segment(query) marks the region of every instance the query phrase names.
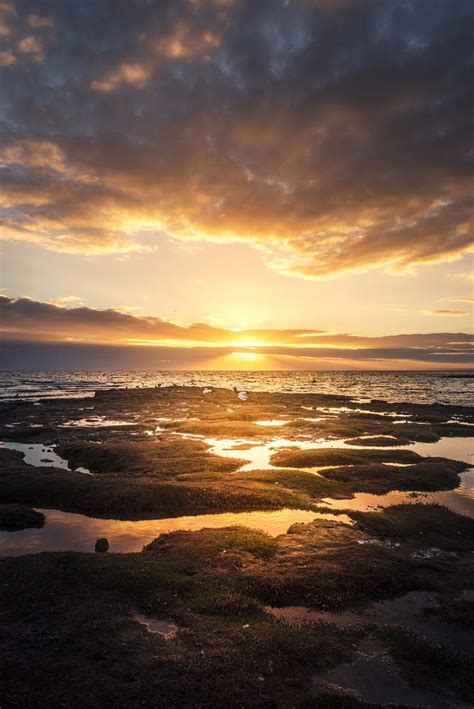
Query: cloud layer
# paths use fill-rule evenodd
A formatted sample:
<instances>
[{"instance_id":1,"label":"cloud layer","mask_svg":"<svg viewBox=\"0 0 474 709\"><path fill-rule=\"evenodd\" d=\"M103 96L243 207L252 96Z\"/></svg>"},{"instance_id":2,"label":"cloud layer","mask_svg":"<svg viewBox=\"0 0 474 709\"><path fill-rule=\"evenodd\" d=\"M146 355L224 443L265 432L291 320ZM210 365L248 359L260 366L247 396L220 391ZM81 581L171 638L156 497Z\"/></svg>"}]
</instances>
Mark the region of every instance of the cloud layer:
<instances>
[{"instance_id":1,"label":"cloud layer","mask_svg":"<svg viewBox=\"0 0 474 709\"><path fill-rule=\"evenodd\" d=\"M472 364L472 346L474 335L459 333L402 334L383 337L363 337L312 330L258 330L236 331L217 328L204 324L196 324L185 327L154 317L137 316L115 310L97 310L85 307L66 307L59 305L34 301L26 298L11 299L0 295L0 319L6 359L13 350L6 345L20 342L44 344L49 343L77 345L99 345L107 344L122 347L148 345L154 345L155 354L147 359L166 360L168 369L178 365L196 366L197 362L227 357L233 353L252 352L271 358L283 368L309 367L327 361L338 362L341 367L350 362L352 366L367 364L399 362L405 366L418 363L441 367Z\"/></svg>"},{"instance_id":2,"label":"cloud layer","mask_svg":"<svg viewBox=\"0 0 474 709\"><path fill-rule=\"evenodd\" d=\"M61 252L96 254L139 250L144 233L166 232L175 238L249 242L265 252L268 263L279 271L312 278L384 265L394 271L459 257L472 244L472 138L474 5L468 0L420 0L396 3L389 0L165 0L104 0L67 2L49 0L39 4L30 0L0 0L0 62L2 102L0 121L0 233L3 238L30 241Z\"/></svg>"}]
</instances>

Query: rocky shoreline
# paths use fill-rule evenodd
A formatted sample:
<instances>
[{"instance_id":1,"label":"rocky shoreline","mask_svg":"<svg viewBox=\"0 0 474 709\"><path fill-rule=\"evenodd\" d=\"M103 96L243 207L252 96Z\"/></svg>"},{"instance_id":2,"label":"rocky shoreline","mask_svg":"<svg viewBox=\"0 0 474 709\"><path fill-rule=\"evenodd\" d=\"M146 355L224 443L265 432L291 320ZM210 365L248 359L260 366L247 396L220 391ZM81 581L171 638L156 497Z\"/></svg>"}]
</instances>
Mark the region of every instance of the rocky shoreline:
<instances>
[{"instance_id":1,"label":"rocky shoreline","mask_svg":"<svg viewBox=\"0 0 474 709\"><path fill-rule=\"evenodd\" d=\"M113 538L108 553L41 553L0 560L0 611L2 619L0 701L2 707L28 706L333 707L419 706L468 707L474 702L474 656L451 645L430 637L430 622L472 633L474 573L474 520L436 504L401 504L381 510L350 510L343 504L358 494L414 493L456 490L469 462L438 455L423 456L412 448L450 438L466 440L466 453L474 430L474 409L467 407L353 401L348 397L311 394L251 393L245 400L230 390L204 391L194 387L164 387L155 389L100 391L94 398L0 403L0 517L18 520L2 529L18 529L34 523L35 506L45 510L47 527L48 508L113 519L138 519L287 508L318 512L318 519L290 526L286 534L273 536L241 526L164 533L139 553L113 554ZM426 634L397 622L345 625L323 621L294 621L275 616L271 608L297 607L340 613L348 609L364 610L374 603L429 591L436 600L436 613L429 604L415 612L426 626ZM396 682L373 681L364 691L352 682L349 668L368 665L367 657L376 658ZM51 451L65 466L56 467L43 451ZM42 443L37 465L26 460Z\"/></svg>"}]
</instances>

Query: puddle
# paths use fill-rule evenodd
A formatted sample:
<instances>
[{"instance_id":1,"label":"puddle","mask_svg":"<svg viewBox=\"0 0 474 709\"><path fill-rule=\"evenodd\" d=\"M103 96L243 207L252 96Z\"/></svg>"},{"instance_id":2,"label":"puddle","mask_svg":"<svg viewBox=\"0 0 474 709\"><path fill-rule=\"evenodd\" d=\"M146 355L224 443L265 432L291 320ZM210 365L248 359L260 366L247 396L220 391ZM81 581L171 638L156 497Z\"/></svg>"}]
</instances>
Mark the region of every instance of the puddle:
<instances>
[{"instance_id":1,"label":"puddle","mask_svg":"<svg viewBox=\"0 0 474 709\"><path fill-rule=\"evenodd\" d=\"M304 606L268 607L266 610L276 617L292 623L323 622L334 624L339 626L376 624L377 625L398 625L408 628L426 636L436 643L450 644L459 651L470 654L474 651L472 630L429 616L421 614L426 609L430 610L440 608L436 592L415 591L398 598L374 603L360 611L347 611L339 612L317 611Z\"/></svg>"},{"instance_id":2,"label":"puddle","mask_svg":"<svg viewBox=\"0 0 474 709\"><path fill-rule=\"evenodd\" d=\"M388 417L400 418L401 415L400 412L395 412L377 411L365 409L357 408L353 408L345 406L338 407L316 407L316 410L322 412L331 414L350 413L357 413L374 415Z\"/></svg>"},{"instance_id":3,"label":"puddle","mask_svg":"<svg viewBox=\"0 0 474 709\"><path fill-rule=\"evenodd\" d=\"M284 448L313 449L319 447L344 447L341 441L329 441L320 439L309 441L290 439L275 439L265 443L257 443L248 439L235 439L205 438L204 442L210 446L209 453L229 458L242 459L249 461L239 468L237 472L243 472L255 470L279 470L282 466L275 466L270 463L271 456L278 450ZM307 466L304 470L316 473L320 470L321 466L315 467ZM285 466L286 470L291 466Z\"/></svg>"},{"instance_id":4,"label":"puddle","mask_svg":"<svg viewBox=\"0 0 474 709\"><path fill-rule=\"evenodd\" d=\"M380 446L377 441L381 438L391 440L395 442L394 446L399 439L395 436L386 434L379 435L375 434L370 434L368 435L362 435L354 437L360 440L365 440L369 446L380 447L386 448L392 446ZM396 447L400 447L399 443ZM345 444L349 446L352 444Z\"/></svg>"},{"instance_id":5,"label":"puddle","mask_svg":"<svg viewBox=\"0 0 474 709\"><path fill-rule=\"evenodd\" d=\"M388 466L400 468L401 467L410 467L414 464L410 463L404 463L384 462L383 465Z\"/></svg>"},{"instance_id":6,"label":"puddle","mask_svg":"<svg viewBox=\"0 0 474 709\"><path fill-rule=\"evenodd\" d=\"M289 422L289 420L271 419L273 420L267 420L255 421L256 424L260 426L267 427L271 427L287 425Z\"/></svg>"},{"instance_id":7,"label":"puddle","mask_svg":"<svg viewBox=\"0 0 474 709\"><path fill-rule=\"evenodd\" d=\"M295 523L308 523L317 518L332 520L347 524L353 523L348 516L328 514L306 510L285 508L281 510L200 515L132 521L96 518L78 514L38 508L46 517L46 525L41 529L28 529L15 532L0 532L0 556L12 556L49 551L70 551L93 552L96 539L104 537L108 539L110 546L110 552L137 552L161 534L178 530L196 531L205 528L218 528L237 525L246 526L276 536L286 533L289 527Z\"/></svg>"},{"instance_id":8,"label":"puddle","mask_svg":"<svg viewBox=\"0 0 474 709\"><path fill-rule=\"evenodd\" d=\"M35 467L52 467L62 469L70 472L77 472L88 475L93 475L87 468L79 467L72 471L69 467L67 461L55 453L54 446L46 446L42 444L38 444L9 442L0 442L0 446L7 449L17 451L24 454L23 458L24 462Z\"/></svg>"},{"instance_id":9,"label":"puddle","mask_svg":"<svg viewBox=\"0 0 474 709\"><path fill-rule=\"evenodd\" d=\"M102 416L92 416L88 418L73 420L60 424L60 427L66 428L71 427L122 427L135 426L135 422L130 422L119 420L108 419Z\"/></svg>"},{"instance_id":10,"label":"puddle","mask_svg":"<svg viewBox=\"0 0 474 709\"><path fill-rule=\"evenodd\" d=\"M470 469L460 474L460 486L452 490L429 493L425 492L401 491L394 491L380 495L369 493L356 493L352 499L323 498L322 503L335 509L345 509L364 512L399 504L440 504L459 514L474 518L474 469Z\"/></svg>"},{"instance_id":11,"label":"puddle","mask_svg":"<svg viewBox=\"0 0 474 709\"><path fill-rule=\"evenodd\" d=\"M433 443L415 443L405 447L404 448L415 452L422 456L441 457L447 458L474 464L474 445L472 437L445 437Z\"/></svg>"},{"instance_id":12,"label":"puddle","mask_svg":"<svg viewBox=\"0 0 474 709\"><path fill-rule=\"evenodd\" d=\"M465 462L474 464L474 446L471 438L467 437L444 437L435 442L416 442L405 445L388 446L378 447L382 450L407 450L412 451L424 457L441 457ZM367 449L368 446L352 445L340 440L326 441L320 439L315 441L307 447L322 448ZM369 439L375 436L360 436L359 438Z\"/></svg>"},{"instance_id":13,"label":"puddle","mask_svg":"<svg viewBox=\"0 0 474 709\"><path fill-rule=\"evenodd\" d=\"M178 626L171 622L167 621L136 613L138 614L134 614L133 619L143 626L144 626L147 631L153 634L157 634L166 639L172 639L176 634L178 630Z\"/></svg>"},{"instance_id":14,"label":"puddle","mask_svg":"<svg viewBox=\"0 0 474 709\"><path fill-rule=\"evenodd\" d=\"M365 640L360 643L358 657L354 662L346 663L314 679L337 685L343 688L355 691L359 699L376 704L377 706L396 705L423 707L431 709L454 709L460 706L430 690L421 689L410 686L402 676L394 661L390 658L380 643L369 640Z\"/></svg>"},{"instance_id":15,"label":"puddle","mask_svg":"<svg viewBox=\"0 0 474 709\"><path fill-rule=\"evenodd\" d=\"M340 627L373 624L380 626L393 625L404 627L421 635L438 644L451 646L462 654L473 654L473 637L472 630L429 615L424 615L424 611L438 610L440 602L434 592L410 592L400 598L373 603L362 611L345 611L340 613L322 612L303 607L266 608L276 617L291 623L300 624L319 621L334 624ZM356 659L351 662L342 664L314 680L337 685L347 690L354 690L360 699L382 705L395 704L422 706L443 709L459 707L460 705L434 692L409 685L401 675L398 667L382 644L368 637L360 643Z\"/></svg>"},{"instance_id":16,"label":"puddle","mask_svg":"<svg viewBox=\"0 0 474 709\"><path fill-rule=\"evenodd\" d=\"M322 438L310 440L276 438L270 441L262 443L246 439L204 438L204 442L211 446L209 453L230 458L243 459L250 461L239 468L239 472L243 472L258 469L277 469L282 466L275 466L270 463L270 459L275 451L283 448L314 449L347 449L368 450L368 446L360 445L351 445L340 439L326 439ZM440 438L436 443L414 443L405 445L385 446L376 449L381 451L398 450L410 450L423 456L444 457L467 462L474 462L472 439L463 437ZM179 434L189 438L193 434ZM300 469L311 471L311 466ZM362 436L369 439L374 436ZM376 448L370 448L373 452Z\"/></svg>"}]
</instances>

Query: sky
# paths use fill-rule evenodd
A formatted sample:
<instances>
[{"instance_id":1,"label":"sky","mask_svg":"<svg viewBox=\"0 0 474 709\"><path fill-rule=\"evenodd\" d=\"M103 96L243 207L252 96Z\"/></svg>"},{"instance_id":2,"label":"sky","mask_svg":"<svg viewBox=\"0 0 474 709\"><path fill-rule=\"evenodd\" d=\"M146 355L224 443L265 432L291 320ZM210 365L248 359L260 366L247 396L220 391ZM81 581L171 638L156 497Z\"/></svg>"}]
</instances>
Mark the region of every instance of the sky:
<instances>
[{"instance_id":1,"label":"sky","mask_svg":"<svg viewBox=\"0 0 474 709\"><path fill-rule=\"evenodd\" d=\"M0 234L1 266L0 329L4 343L1 367L34 366L39 352L75 352L74 366L103 362L102 352L122 348L121 364L186 368L367 369L465 368L472 363L473 225L474 4L469 0L69 0L0 0Z\"/></svg>"}]
</instances>

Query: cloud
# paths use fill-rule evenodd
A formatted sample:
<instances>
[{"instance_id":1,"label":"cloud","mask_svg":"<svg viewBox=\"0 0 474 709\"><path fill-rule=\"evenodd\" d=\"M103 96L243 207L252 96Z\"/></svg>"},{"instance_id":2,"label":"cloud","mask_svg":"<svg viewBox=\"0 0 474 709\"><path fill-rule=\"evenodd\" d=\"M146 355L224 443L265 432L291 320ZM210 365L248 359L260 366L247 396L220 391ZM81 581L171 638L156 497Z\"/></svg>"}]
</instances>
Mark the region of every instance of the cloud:
<instances>
[{"instance_id":1,"label":"cloud","mask_svg":"<svg viewBox=\"0 0 474 709\"><path fill-rule=\"evenodd\" d=\"M404 367L414 363L423 363L438 367L472 363L472 346L474 335L459 333L402 334L383 337L365 337L311 330L258 329L242 331L228 330L201 323L184 326L154 317L133 314L122 309L97 310L77 305L77 298L71 296L56 298L54 302L44 303L25 298L13 299L0 295L0 318L4 343L33 342L47 344L75 343L82 346L112 345L118 347L133 345L138 348L153 345L155 362L168 355L171 363L190 362L188 352L194 364L213 358L226 358L237 352L256 353L282 368L294 368L332 363L341 366L383 366L384 362ZM220 368L229 367L229 360L224 359ZM130 355L131 366L135 366Z\"/></svg>"},{"instance_id":2,"label":"cloud","mask_svg":"<svg viewBox=\"0 0 474 709\"><path fill-rule=\"evenodd\" d=\"M452 274L452 277L467 280L474 281L474 272L462 273L463 272L459 273Z\"/></svg>"},{"instance_id":3,"label":"cloud","mask_svg":"<svg viewBox=\"0 0 474 709\"><path fill-rule=\"evenodd\" d=\"M9 34L5 51L20 61L10 62L5 80L12 100L5 103L0 143L5 146L0 176L2 238L31 241L53 250L87 254L126 253L139 250L142 233L164 233L184 241L246 242L261 250L270 268L310 279L379 267L400 274L424 265L455 260L472 248L473 217L471 124L473 96L469 73L474 25L474 9L471 1L396 3L390 1L306 0L298 3L194 0L114 4L113 13L105 0L67 4L52 0L44 17L37 14L34 0L23 0L20 15L9 2L0 2L0 13ZM18 145L50 145L51 164L44 150L36 161Z\"/></svg>"},{"instance_id":4,"label":"cloud","mask_svg":"<svg viewBox=\"0 0 474 709\"><path fill-rule=\"evenodd\" d=\"M91 89L95 91L103 92L107 93L115 90L123 84L128 84L142 89L148 82L151 71L151 67L136 63L122 63L109 74L102 78L91 82Z\"/></svg>"},{"instance_id":5,"label":"cloud","mask_svg":"<svg viewBox=\"0 0 474 709\"><path fill-rule=\"evenodd\" d=\"M434 316L463 316L467 314L465 311L456 310L448 309L436 309L434 310L428 311L428 314Z\"/></svg>"},{"instance_id":6,"label":"cloud","mask_svg":"<svg viewBox=\"0 0 474 709\"><path fill-rule=\"evenodd\" d=\"M69 296L59 296L54 298L49 301L50 304L61 307L75 307L83 305L83 299L76 296L71 295Z\"/></svg>"},{"instance_id":7,"label":"cloud","mask_svg":"<svg viewBox=\"0 0 474 709\"><path fill-rule=\"evenodd\" d=\"M44 62L44 51L43 46L41 42L38 38L33 35L28 35L19 40L16 46L18 51L24 54L31 55L33 59L37 62Z\"/></svg>"},{"instance_id":8,"label":"cloud","mask_svg":"<svg viewBox=\"0 0 474 709\"><path fill-rule=\"evenodd\" d=\"M36 14L33 13L27 17L27 25L33 29L39 29L50 28L54 26L54 20L49 17Z\"/></svg>"},{"instance_id":9,"label":"cloud","mask_svg":"<svg viewBox=\"0 0 474 709\"><path fill-rule=\"evenodd\" d=\"M4 67L11 66L15 64L17 60L13 52L9 51L1 51L0 54L0 67Z\"/></svg>"},{"instance_id":10,"label":"cloud","mask_svg":"<svg viewBox=\"0 0 474 709\"><path fill-rule=\"evenodd\" d=\"M16 11L14 3L10 0L0 0L0 13L1 13L7 16L10 15L15 15Z\"/></svg>"},{"instance_id":11,"label":"cloud","mask_svg":"<svg viewBox=\"0 0 474 709\"><path fill-rule=\"evenodd\" d=\"M470 296L465 296L461 297L451 297L441 298L440 300L445 302L449 302L470 303L474 303L474 297Z\"/></svg>"}]
</instances>

